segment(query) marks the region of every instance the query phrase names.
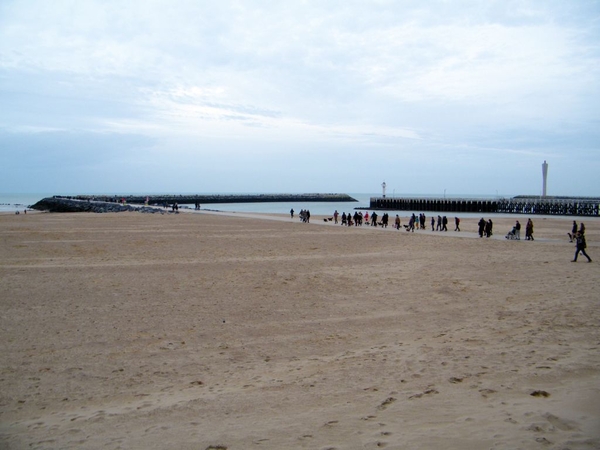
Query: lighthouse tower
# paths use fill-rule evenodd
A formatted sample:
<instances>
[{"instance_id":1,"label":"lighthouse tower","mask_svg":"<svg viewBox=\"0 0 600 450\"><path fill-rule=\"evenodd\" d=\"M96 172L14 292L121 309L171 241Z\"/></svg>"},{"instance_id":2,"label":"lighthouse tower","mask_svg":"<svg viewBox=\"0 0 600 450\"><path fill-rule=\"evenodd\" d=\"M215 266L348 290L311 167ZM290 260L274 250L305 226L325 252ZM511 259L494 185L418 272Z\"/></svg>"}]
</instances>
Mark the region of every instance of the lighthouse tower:
<instances>
[{"instance_id":1,"label":"lighthouse tower","mask_svg":"<svg viewBox=\"0 0 600 450\"><path fill-rule=\"evenodd\" d=\"M546 161L542 164L542 166L543 184L542 197L546 198L547 192L547 181L548 165Z\"/></svg>"},{"instance_id":2,"label":"lighthouse tower","mask_svg":"<svg viewBox=\"0 0 600 450\"><path fill-rule=\"evenodd\" d=\"M383 198L387 197L386 196L386 185L385 181L384 181L381 186L382 186L383 194Z\"/></svg>"}]
</instances>

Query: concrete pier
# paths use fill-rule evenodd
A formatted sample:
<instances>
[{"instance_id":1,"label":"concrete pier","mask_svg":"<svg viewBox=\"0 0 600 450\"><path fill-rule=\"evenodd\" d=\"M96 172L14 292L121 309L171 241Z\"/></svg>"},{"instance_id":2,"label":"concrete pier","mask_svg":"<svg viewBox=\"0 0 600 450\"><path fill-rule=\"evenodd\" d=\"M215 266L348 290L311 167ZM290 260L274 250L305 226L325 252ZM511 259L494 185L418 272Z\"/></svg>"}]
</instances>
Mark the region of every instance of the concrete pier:
<instances>
[{"instance_id":1,"label":"concrete pier","mask_svg":"<svg viewBox=\"0 0 600 450\"><path fill-rule=\"evenodd\" d=\"M370 197L370 209L385 210L411 211L418 212L427 211L461 213L505 213L509 214L546 215L600 216L600 197L543 197L518 196L512 198L490 199L403 198Z\"/></svg>"}]
</instances>

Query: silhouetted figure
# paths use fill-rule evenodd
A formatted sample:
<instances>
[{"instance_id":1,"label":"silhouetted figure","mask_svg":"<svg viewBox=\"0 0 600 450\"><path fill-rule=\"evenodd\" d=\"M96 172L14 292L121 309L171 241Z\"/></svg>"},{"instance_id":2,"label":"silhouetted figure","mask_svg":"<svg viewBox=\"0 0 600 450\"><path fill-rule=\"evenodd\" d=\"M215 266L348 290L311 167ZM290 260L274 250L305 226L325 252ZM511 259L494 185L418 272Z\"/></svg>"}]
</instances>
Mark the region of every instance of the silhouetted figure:
<instances>
[{"instance_id":1,"label":"silhouetted figure","mask_svg":"<svg viewBox=\"0 0 600 450\"><path fill-rule=\"evenodd\" d=\"M571 262L577 262L577 260L579 253L580 253L586 257L590 263L592 262L591 258L588 256L585 250L587 246L585 238L585 235L580 232L577 232L575 237L576 241L576 250L574 258Z\"/></svg>"},{"instance_id":2,"label":"silhouetted figure","mask_svg":"<svg viewBox=\"0 0 600 450\"><path fill-rule=\"evenodd\" d=\"M486 221L484 219L482 217L478 223L478 232L481 239L483 237L486 225Z\"/></svg>"},{"instance_id":3,"label":"silhouetted figure","mask_svg":"<svg viewBox=\"0 0 600 450\"><path fill-rule=\"evenodd\" d=\"M533 235L533 223L531 219L528 219L528 221L526 225L526 240L534 240Z\"/></svg>"},{"instance_id":4,"label":"silhouetted figure","mask_svg":"<svg viewBox=\"0 0 600 450\"><path fill-rule=\"evenodd\" d=\"M573 223L571 233L567 233L571 243L575 238L575 236L578 230L577 223L574 219Z\"/></svg>"},{"instance_id":5,"label":"silhouetted figure","mask_svg":"<svg viewBox=\"0 0 600 450\"><path fill-rule=\"evenodd\" d=\"M520 235L521 225L519 221L517 220L514 228L515 230L516 239L519 240L520 240Z\"/></svg>"},{"instance_id":6,"label":"silhouetted figure","mask_svg":"<svg viewBox=\"0 0 600 450\"><path fill-rule=\"evenodd\" d=\"M493 233L493 223L491 219L489 219L485 225L485 233L487 238L491 237L491 236Z\"/></svg>"}]
</instances>

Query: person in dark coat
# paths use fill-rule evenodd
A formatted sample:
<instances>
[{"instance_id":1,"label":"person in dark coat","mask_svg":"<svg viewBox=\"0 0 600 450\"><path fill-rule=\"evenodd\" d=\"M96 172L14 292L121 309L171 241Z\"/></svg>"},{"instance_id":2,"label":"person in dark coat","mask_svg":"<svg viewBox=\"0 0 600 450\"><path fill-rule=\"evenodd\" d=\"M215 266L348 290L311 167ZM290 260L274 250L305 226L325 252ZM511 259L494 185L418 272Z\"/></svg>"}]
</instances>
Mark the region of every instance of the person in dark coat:
<instances>
[{"instance_id":1,"label":"person in dark coat","mask_svg":"<svg viewBox=\"0 0 600 450\"><path fill-rule=\"evenodd\" d=\"M591 263L592 259L588 256L585 250L587 246L585 238L585 235L580 232L577 232L575 236L576 242L576 250L573 261L571 262L577 262L577 259L580 252L581 252L581 254L587 258L589 263Z\"/></svg>"},{"instance_id":2,"label":"person in dark coat","mask_svg":"<svg viewBox=\"0 0 600 450\"><path fill-rule=\"evenodd\" d=\"M533 223L531 219L528 219L528 221L526 225L526 240L534 240L533 235Z\"/></svg>"},{"instance_id":3,"label":"person in dark coat","mask_svg":"<svg viewBox=\"0 0 600 450\"><path fill-rule=\"evenodd\" d=\"M371 226L377 226L377 215L375 211L374 211L371 216Z\"/></svg>"},{"instance_id":4,"label":"person in dark coat","mask_svg":"<svg viewBox=\"0 0 600 450\"><path fill-rule=\"evenodd\" d=\"M576 234L578 230L577 222L574 219L573 223L571 233L567 233L571 243L575 238Z\"/></svg>"},{"instance_id":5,"label":"person in dark coat","mask_svg":"<svg viewBox=\"0 0 600 450\"><path fill-rule=\"evenodd\" d=\"M478 230L480 238L483 237L484 232L486 225L486 220L485 222L484 218L481 218L479 222L478 221L479 230Z\"/></svg>"},{"instance_id":6,"label":"person in dark coat","mask_svg":"<svg viewBox=\"0 0 600 450\"><path fill-rule=\"evenodd\" d=\"M491 219L489 219L485 225L485 233L487 238L489 238L493 233L493 223Z\"/></svg>"}]
</instances>

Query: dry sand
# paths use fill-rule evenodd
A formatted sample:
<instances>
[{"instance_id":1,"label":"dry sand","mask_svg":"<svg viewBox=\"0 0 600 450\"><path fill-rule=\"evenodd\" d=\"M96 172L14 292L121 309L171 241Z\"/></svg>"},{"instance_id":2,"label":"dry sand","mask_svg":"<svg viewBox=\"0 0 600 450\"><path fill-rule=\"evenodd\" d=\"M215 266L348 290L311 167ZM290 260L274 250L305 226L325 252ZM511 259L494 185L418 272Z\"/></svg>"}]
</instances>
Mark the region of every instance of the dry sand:
<instances>
[{"instance_id":1,"label":"dry sand","mask_svg":"<svg viewBox=\"0 0 600 450\"><path fill-rule=\"evenodd\" d=\"M575 249L567 238L572 219L535 219L535 242L504 240L515 218L497 218L493 238L478 239L475 220L463 220L461 233L415 232L334 226L314 216L309 226L283 216L275 219L204 213L152 215L135 213L0 215L0 299L1 303L0 448L11 449L376 449L600 449L600 364L599 263L571 262ZM600 262L600 220L586 218L589 255Z\"/></svg>"}]
</instances>

